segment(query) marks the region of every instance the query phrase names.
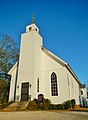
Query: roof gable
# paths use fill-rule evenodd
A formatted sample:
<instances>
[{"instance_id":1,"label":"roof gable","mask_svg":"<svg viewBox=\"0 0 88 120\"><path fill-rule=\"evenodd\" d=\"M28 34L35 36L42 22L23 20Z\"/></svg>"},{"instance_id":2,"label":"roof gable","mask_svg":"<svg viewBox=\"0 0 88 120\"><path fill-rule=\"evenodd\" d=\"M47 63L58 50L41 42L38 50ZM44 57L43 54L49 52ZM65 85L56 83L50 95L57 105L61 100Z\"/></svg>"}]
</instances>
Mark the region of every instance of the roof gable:
<instances>
[{"instance_id":1,"label":"roof gable","mask_svg":"<svg viewBox=\"0 0 88 120\"><path fill-rule=\"evenodd\" d=\"M18 63L17 61L13 67L12 67L8 73L9 74L11 74L15 68L17 68Z\"/></svg>"},{"instance_id":2,"label":"roof gable","mask_svg":"<svg viewBox=\"0 0 88 120\"><path fill-rule=\"evenodd\" d=\"M75 74L72 69L69 65L69 64L64 61L52 53L47 49L46 49L43 47L41 47L42 51L46 54L51 58L64 67L66 67L66 68L71 74L80 85L80 82L76 75Z\"/></svg>"},{"instance_id":3,"label":"roof gable","mask_svg":"<svg viewBox=\"0 0 88 120\"><path fill-rule=\"evenodd\" d=\"M67 63L52 53L47 49L46 50L43 46L42 48L42 51L46 54L51 58L56 61L56 62L60 64L61 64L64 68L65 64L67 64Z\"/></svg>"}]
</instances>

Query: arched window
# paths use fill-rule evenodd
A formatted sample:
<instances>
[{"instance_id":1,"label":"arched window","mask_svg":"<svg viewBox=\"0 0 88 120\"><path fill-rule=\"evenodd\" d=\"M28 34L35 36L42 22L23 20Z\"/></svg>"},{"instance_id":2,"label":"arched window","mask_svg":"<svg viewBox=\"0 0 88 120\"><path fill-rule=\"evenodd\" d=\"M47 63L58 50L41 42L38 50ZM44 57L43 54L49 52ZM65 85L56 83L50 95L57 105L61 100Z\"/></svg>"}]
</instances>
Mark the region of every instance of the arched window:
<instances>
[{"instance_id":1,"label":"arched window","mask_svg":"<svg viewBox=\"0 0 88 120\"><path fill-rule=\"evenodd\" d=\"M53 72L51 75L51 95L54 96L58 96L58 92L57 83L57 75Z\"/></svg>"},{"instance_id":2,"label":"arched window","mask_svg":"<svg viewBox=\"0 0 88 120\"><path fill-rule=\"evenodd\" d=\"M37 92L39 92L39 77L37 80Z\"/></svg>"}]
</instances>

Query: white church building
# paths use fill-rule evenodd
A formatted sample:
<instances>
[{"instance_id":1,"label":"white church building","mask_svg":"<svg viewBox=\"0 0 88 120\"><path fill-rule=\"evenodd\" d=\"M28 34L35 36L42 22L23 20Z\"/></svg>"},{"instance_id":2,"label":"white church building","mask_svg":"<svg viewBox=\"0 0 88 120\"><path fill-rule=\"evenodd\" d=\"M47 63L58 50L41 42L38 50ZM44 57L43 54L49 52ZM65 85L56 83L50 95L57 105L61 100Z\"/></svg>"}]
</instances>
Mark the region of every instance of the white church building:
<instances>
[{"instance_id":1,"label":"white church building","mask_svg":"<svg viewBox=\"0 0 88 120\"><path fill-rule=\"evenodd\" d=\"M80 105L80 84L81 84L79 80L69 65L64 61L55 55L47 49L44 48L43 44L43 40L40 34L39 33L39 29L34 22L34 18L32 18L32 21L30 25L26 26L26 32L21 35L21 39L20 52L19 62L16 63L9 72L9 73L11 76L10 90L9 97L9 101L24 101L33 100L34 98L38 98L39 93L44 95L44 98L46 98L50 99L53 104L60 104L67 100L75 99L76 101L76 105Z\"/></svg>"}]
</instances>

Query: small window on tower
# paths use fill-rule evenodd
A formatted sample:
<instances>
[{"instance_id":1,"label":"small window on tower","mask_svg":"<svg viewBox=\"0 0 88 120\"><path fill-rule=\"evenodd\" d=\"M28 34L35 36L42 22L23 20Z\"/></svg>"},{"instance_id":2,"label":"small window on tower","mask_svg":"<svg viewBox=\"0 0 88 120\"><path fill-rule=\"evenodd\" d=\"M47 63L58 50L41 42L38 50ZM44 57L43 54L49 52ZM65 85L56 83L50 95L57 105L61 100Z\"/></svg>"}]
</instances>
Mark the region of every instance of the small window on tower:
<instances>
[{"instance_id":1,"label":"small window on tower","mask_svg":"<svg viewBox=\"0 0 88 120\"><path fill-rule=\"evenodd\" d=\"M87 93L87 99L88 97L88 91Z\"/></svg>"},{"instance_id":2,"label":"small window on tower","mask_svg":"<svg viewBox=\"0 0 88 120\"><path fill-rule=\"evenodd\" d=\"M36 30L37 32L37 27Z\"/></svg>"},{"instance_id":3,"label":"small window on tower","mask_svg":"<svg viewBox=\"0 0 88 120\"><path fill-rule=\"evenodd\" d=\"M37 92L39 92L39 77L37 80Z\"/></svg>"},{"instance_id":4,"label":"small window on tower","mask_svg":"<svg viewBox=\"0 0 88 120\"><path fill-rule=\"evenodd\" d=\"M33 28L29 27L29 31L30 30Z\"/></svg>"}]
</instances>

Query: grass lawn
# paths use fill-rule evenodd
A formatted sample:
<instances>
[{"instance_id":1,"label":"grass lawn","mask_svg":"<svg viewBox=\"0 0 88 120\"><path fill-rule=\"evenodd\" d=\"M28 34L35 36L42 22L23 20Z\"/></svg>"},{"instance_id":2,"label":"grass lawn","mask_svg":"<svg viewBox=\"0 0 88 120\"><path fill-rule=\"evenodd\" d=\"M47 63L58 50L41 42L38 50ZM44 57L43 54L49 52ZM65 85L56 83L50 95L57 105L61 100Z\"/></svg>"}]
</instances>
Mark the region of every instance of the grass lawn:
<instances>
[{"instance_id":1,"label":"grass lawn","mask_svg":"<svg viewBox=\"0 0 88 120\"><path fill-rule=\"evenodd\" d=\"M73 110L71 111L79 111L82 112L80 111L84 112L88 112L88 107L86 108L76 108Z\"/></svg>"}]
</instances>

